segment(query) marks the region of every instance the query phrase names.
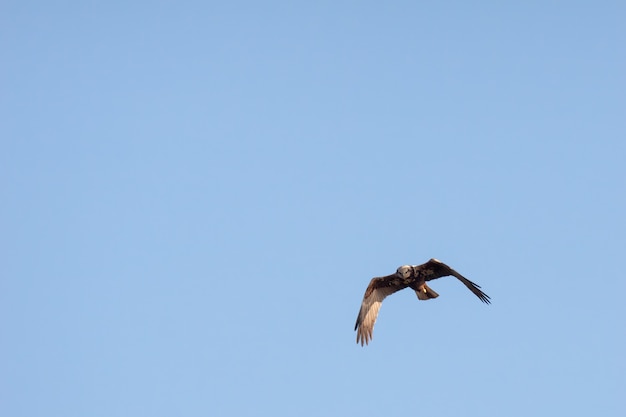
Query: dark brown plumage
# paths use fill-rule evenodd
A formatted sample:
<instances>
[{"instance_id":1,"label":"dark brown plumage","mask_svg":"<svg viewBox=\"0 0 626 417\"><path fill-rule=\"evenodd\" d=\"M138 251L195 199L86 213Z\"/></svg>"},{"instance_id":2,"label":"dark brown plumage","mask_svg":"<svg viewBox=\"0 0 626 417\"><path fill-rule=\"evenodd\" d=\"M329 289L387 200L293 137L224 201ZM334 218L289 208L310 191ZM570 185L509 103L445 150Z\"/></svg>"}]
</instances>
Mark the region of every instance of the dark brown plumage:
<instances>
[{"instance_id":1,"label":"dark brown plumage","mask_svg":"<svg viewBox=\"0 0 626 417\"><path fill-rule=\"evenodd\" d=\"M401 265L394 274L386 276L374 278L370 281L365 293L355 326L357 333L357 343L366 344L372 339L374 326L382 301L389 295L408 287L414 290L419 300L426 300L438 297L437 293L427 286L426 281L428 281L447 276L453 276L458 279L484 303L490 304L490 297L483 292L480 287L437 259L432 259L421 265Z\"/></svg>"}]
</instances>

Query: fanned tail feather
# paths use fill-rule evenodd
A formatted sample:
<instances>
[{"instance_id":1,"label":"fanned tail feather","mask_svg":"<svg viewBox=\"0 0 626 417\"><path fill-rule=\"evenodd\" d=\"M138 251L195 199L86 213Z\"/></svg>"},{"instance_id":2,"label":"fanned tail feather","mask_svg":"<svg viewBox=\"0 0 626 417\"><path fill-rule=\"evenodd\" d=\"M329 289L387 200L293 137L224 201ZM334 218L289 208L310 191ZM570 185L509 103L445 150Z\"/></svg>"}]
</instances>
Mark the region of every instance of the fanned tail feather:
<instances>
[{"instance_id":1,"label":"fanned tail feather","mask_svg":"<svg viewBox=\"0 0 626 417\"><path fill-rule=\"evenodd\" d=\"M419 290L415 291L417 296L419 300L427 300L435 298L439 296L439 294L437 293L425 284L424 284L422 288Z\"/></svg>"}]
</instances>

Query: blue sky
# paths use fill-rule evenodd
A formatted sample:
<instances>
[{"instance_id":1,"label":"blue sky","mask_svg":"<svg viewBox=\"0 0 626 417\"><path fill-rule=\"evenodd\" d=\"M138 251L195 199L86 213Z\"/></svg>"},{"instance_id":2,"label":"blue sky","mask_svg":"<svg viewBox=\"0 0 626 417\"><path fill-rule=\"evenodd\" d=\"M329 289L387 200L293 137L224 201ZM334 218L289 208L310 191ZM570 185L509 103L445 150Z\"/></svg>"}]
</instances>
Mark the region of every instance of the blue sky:
<instances>
[{"instance_id":1,"label":"blue sky","mask_svg":"<svg viewBox=\"0 0 626 417\"><path fill-rule=\"evenodd\" d=\"M68 2L6 1L1 6L0 176L4 203L0 207L0 411L6 416L333 416L428 415L433 416L624 415L626 384L623 263L626 250L626 64L623 2L389 2ZM369 279L391 273L401 264L418 264L436 256L481 286L494 302L487 307L452 277L431 283L441 297L421 303L407 290L385 300L369 347L356 346L353 324Z\"/></svg>"}]
</instances>

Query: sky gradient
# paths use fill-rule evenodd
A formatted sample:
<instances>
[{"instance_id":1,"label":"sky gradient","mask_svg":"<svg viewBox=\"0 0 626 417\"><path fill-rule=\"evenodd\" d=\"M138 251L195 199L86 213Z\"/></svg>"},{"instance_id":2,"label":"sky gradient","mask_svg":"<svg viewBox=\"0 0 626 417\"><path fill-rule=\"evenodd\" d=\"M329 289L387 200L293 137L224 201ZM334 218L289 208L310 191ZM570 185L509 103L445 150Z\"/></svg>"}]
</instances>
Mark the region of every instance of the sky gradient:
<instances>
[{"instance_id":1,"label":"sky gradient","mask_svg":"<svg viewBox=\"0 0 626 417\"><path fill-rule=\"evenodd\" d=\"M505 416L552 415L617 417L626 414L626 348L623 262L626 251L626 35L624 2L437 2L194 2L78 2L4 1L0 7L1 88L0 175L3 199L0 211L0 414L8 416L385 416ZM401 264L421 264L433 256L480 285L493 301L485 306L458 281L445 277L430 285L441 297L424 303L407 290L385 299L369 347L356 346L353 325L370 278L390 274Z\"/></svg>"}]
</instances>

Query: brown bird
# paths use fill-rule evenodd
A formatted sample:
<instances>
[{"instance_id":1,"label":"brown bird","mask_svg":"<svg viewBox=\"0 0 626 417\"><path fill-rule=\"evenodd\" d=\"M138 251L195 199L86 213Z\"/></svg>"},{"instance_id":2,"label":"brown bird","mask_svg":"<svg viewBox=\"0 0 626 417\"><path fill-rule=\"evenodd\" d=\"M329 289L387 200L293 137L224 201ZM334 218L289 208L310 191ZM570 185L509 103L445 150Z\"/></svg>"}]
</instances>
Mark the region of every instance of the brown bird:
<instances>
[{"instance_id":1,"label":"brown bird","mask_svg":"<svg viewBox=\"0 0 626 417\"><path fill-rule=\"evenodd\" d=\"M382 301L389 295L408 287L414 290L419 300L426 300L438 297L437 293L427 286L426 281L428 281L447 276L453 276L458 279L484 303L490 304L490 297L483 292L478 285L469 280L442 262L434 258L421 265L401 265L394 274L372 279L367 287L355 325L357 333L357 344L368 344L373 336L373 329Z\"/></svg>"}]
</instances>

